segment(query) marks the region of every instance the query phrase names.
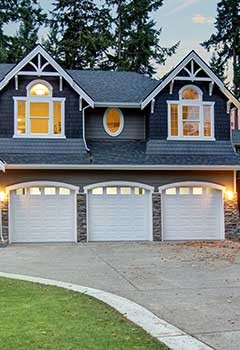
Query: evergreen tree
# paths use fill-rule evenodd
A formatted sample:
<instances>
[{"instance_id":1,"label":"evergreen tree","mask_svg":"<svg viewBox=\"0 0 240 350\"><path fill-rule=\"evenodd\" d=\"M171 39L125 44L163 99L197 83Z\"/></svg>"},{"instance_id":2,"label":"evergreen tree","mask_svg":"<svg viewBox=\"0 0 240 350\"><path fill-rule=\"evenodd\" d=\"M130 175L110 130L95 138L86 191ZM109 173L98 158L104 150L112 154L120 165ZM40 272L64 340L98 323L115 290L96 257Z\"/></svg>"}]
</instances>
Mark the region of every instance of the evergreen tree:
<instances>
[{"instance_id":1,"label":"evergreen tree","mask_svg":"<svg viewBox=\"0 0 240 350\"><path fill-rule=\"evenodd\" d=\"M70 69L75 68L83 69L84 68L98 68L105 64L106 57L105 53L111 42L111 37L109 29L111 24L109 13L106 8L98 8L94 0L56 0L54 3L54 8L52 12L50 21L51 27L51 35L48 40L44 45L47 48L52 48L51 52L56 60L66 68Z\"/></svg>"},{"instance_id":2,"label":"evergreen tree","mask_svg":"<svg viewBox=\"0 0 240 350\"><path fill-rule=\"evenodd\" d=\"M215 52L214 52L210 61L210 65L214 73L223 81L225 81L226 77L226 71L228 67L228 65L226 61L222 61L221 57Z\"/></svg>"},{"instance_id":3,"label":"evergreen tree","mask_svg":"<svg viewBox=\"0 0 240 350\"><path fill-rule=\"evenodd\" d=\"M7 62L8 56L7 51L8 37L4 32L4 25L6 25L11 21L17 20L16 19L16 14L15 1L13 0L1 0L0 3L0 63Z\"/></svg>"},{"instance_id":4,"label":"evergreen tree","mask_svg":"<svg viewBox=\"0 0 240 350\"><path fill-rule=\"evenodd\" d=\"M17 14L16 22L19 26L19 30L17 32L15 36L9 37L8 42L8 61L14 63L20 60L29 52L35 47L38 41L38 33L40 28L46 21L46 14L44 14L42 9L39 4L38 0L19 0L15 1Z\"/></svg>"},{"instance_id":5,"label":"evergreen tree","mask_svg":"<svg viewBox=\"0 0 240 350\"><path fill-rule=\"evenodd\" d=\"M115 44L113 47L113 53L109 57L115 69L133 71L150 75L151 76L155 73L156 64L164 64L167 58L175 53L180 43L178 43L169 48L162 47L160 43L160 38L162 29L156 29L156 22L149 16L154 12L158 10L163 4L163 0L107 0L108 5L116 8L116 15L114 23L114 33L113 35Z\"/></svg>"},{"instance_id":6,"label":"evergreen tree","mask_svg":"<svg viewBox=\"0 0 240 350\"><path fill-rule=\"evenodd\" d=\"M209 51L214 49L217 54L217 60L213 58L213 62L217 71L220 71L227 67L227 63L232 66L233 74L233 90L236 96L240 97L240 0L221 0L217 6L217 16L215 24L216 33L212 34L210 39L201 44Z\"/></svg>"}]
</instances>

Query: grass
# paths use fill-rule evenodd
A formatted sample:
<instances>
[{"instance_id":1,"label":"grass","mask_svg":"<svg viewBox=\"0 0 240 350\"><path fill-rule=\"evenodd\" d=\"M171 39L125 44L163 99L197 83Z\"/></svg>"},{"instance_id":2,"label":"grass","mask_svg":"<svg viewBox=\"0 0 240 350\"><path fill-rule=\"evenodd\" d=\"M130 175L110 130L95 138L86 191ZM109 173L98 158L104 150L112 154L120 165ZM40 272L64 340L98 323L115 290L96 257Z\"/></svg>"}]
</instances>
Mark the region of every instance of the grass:
<instances>
[{"instance_id":1,"label":"grass","mask_svg":"<svg viewBox=\"0 0 240 350\"><path fill-rule=\"evenodd\" d=\"M167 350L168 348L147 334L140 328L128 321L121 315L117 312L103 303L85 295L50 286L46 286L15 280L0 278L0 342L5 350L123 350L129 349L134 350Z\"/></svg>"}]
</instances>

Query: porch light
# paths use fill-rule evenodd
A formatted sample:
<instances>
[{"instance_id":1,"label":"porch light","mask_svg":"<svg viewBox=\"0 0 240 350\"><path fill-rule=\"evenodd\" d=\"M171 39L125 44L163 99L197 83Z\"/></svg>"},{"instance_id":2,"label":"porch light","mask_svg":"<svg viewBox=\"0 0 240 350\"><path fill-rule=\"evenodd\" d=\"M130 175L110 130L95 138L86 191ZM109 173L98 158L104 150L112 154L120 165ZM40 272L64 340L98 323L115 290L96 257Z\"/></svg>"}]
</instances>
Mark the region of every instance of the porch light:
<instances>
[{"instance_id":1,"label":"porch light","mask_svg":"<svg viewBox=\"0 0 240 350\"><path fill-rule=\"evenodd\" d=\"M1 191L0 194L0 202L3 202L5 199L5 192Z\"/></svg>"},{"instance_id":2,"label":"porch light","mask_svg":"<svg viewBox=\"0 0 240 350\"><path fill-rule=\"evenodd\" d=\"M232 191L228 191L226 192L227 198L230 202L231 201L234 199L234 192Z\"/></svg>"}]
</instances>

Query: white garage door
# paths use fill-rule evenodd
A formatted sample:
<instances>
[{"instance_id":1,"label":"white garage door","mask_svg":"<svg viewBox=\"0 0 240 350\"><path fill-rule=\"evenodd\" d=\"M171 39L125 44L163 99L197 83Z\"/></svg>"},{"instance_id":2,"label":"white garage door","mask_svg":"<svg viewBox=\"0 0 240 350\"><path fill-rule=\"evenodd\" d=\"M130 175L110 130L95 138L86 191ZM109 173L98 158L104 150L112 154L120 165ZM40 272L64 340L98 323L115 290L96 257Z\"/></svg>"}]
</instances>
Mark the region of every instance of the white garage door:
<instances>
[{"instance_id":1,"label":"white garage door","mask_svg":"<svg viewBox=\"0 0 240 350\"><path fill-rule=\"evenodd\" d=\"M75 202L75 191L62 187L35 187L23 188L19 188L10 192L10 209L11 207L10 219L11 241L14 242L73 242L76 240L75 235L75 213L76 209Z\"/></svg>"},{"instance_id":2,"label":"white garage door","mask_svg":"<svg viewBox=\"0 0 240 350\"><path fill-rule=\"evenodd\" d=\"M112 186L110 187L100 187L89 190L88 195L88 232L90 241L140 241L151 240L151 228L150 224L151 220L150 203L150 191L137 187Z\"/></svg>"},{"instance_id":3,"label":"white garage door","mask_svg":"<svg viewBox=\"0 0 240 350\"><path fill-rule=\"evenodd\" d=\"M222 191L217 189L201 187L173 187L164 191L163 196L163 240L215 240L224 238L223 211L223 206Z\"/></svg>"}]
</instances>

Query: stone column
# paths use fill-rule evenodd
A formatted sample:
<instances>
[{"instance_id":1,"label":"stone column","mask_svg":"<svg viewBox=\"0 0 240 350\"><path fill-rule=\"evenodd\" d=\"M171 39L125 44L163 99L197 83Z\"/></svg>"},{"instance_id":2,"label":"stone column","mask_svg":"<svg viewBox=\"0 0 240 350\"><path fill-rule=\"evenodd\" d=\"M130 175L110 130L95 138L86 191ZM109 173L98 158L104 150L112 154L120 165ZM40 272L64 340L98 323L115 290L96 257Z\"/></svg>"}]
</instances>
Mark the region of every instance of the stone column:
<instances>
[{"instance_id":1,"label":"stone column","mask_svg":"<svg viewBox=\"0 0 240 350\"><path fill-rule=\"evenodd\" d=\"M225 198L224 202L224 206L225 226L225 234L226 238L232 238L236 237L237 231L240 226L238 203L237 192L234 196L233 200L229 200Z\"/></svg>"},{"instance_id":2,"label":"stone column","mask_svg":"<svg viewBox=\"0 0 240 350\"><path fill-rule=\"evenodd\" d=\"M8 241L9 237L8 224L8 198L6 198L0 205L1 205L2 219L2 232L4 241Z\"/></svg>"},{"instance_id":3,"label":"stone column","mask_svg":"<svg viewBox=\"0 0 240 350\"><path fill-rule=\"evenodd\" d=\"M155 192L152 195L152 199L153 209L152 207L153 215L153 240L156 241L161 241L162 235L162 229L161 224L162 226L161 213L161 193Z\"/></svg>"},{"instance_id":4,"label":"stone column","mask_svg":"<svg viewBox=\"0 0 240 350\"><path fill-rule=\"evenodd\" d=\"M86 198L86 194L82 193L78 194L77 195L77 240L78 242L83 241L87 241L87 211Z\"/></svg>"}]
</instances>

